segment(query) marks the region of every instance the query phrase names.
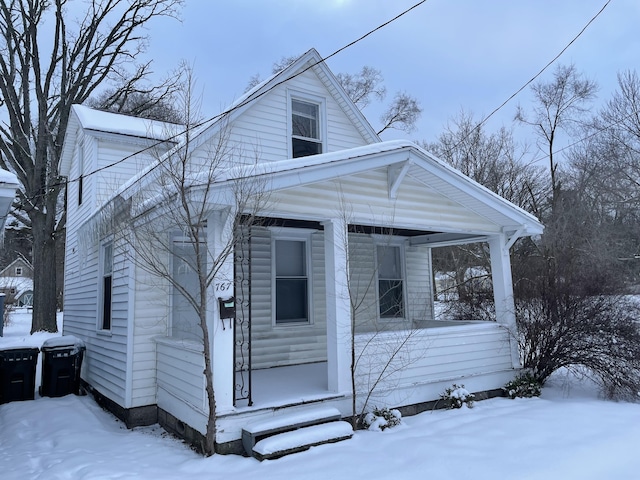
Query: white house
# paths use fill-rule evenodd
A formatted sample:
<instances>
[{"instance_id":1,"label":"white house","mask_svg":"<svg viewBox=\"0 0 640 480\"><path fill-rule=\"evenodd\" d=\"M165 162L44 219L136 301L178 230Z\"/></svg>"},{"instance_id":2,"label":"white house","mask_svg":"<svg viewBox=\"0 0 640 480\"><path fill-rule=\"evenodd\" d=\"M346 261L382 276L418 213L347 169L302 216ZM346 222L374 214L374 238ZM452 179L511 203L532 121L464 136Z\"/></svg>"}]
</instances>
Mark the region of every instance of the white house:
<instances>
[{"instance_id":1,"label":"white house","mask_svg":"<svg viewBox=\"0 0 640 480\"><path fill-rule=\"evenodd\" d=\"M236 244L207 297L217 408L217 442L222 451L239 451L243 429L262 421L304 416L320 406L330 407L344 417L352 416L352 337L355 345L357 407L390 406L416 412L454 383L464 383L468 391L487 392L501 388L521 365L513 337L514 321L509 249L520 236L542 234L543 227L533 216L496 195L412 143L403 141L382 142L315 50L310 50L287 68L255 88L233 104L228 115L196 132L189 148L192 161L205 161L224 130L228 144L252 155L234 157L236 164L220 164L220 174L206 187L218 193L208 209L207 244L214 250L234 222L232 186L243 176L259 181L267 197L248 240ZM159 123L74 106L63 149L62 174L69 177L67 239L65 262L65 332L84 339L87 347L82 377L96 395L130 426L158 421L166 428L196 442L205 432L208 409L203 371L203 346L197 330L186 330L193 319L180 311L181 297L161 278L154 278L131 259L134 254L110 227L114 212L151 216L150 204L173 208L147 174L157 163L148 146L160 151L165 160L181 151L182 136L158 147L157 140L171 136ZM440 322L434 319L431 250L442 246L487 241L490 249L497 322ZM236 321L221 319L219 298L236 299ZM174 256L165 260L177 266L183 253L178 231L185 226L176 224ZM154 193L142 205L134 195L143 190ZM183 275L187 288L191 278L176 266L173 275Z\"/></svg>"},{"instance_id":2,"label":"white house","mask_svg":"<svg viewBox=\"0 0 640 480\"><path fill-rule=\"evenodd\" d=\"M0 271L0 293L5 294L5 304L14 304L20 306L33 307L33 266L24 258L17 258Z\"/></svg>"}]
</instances>

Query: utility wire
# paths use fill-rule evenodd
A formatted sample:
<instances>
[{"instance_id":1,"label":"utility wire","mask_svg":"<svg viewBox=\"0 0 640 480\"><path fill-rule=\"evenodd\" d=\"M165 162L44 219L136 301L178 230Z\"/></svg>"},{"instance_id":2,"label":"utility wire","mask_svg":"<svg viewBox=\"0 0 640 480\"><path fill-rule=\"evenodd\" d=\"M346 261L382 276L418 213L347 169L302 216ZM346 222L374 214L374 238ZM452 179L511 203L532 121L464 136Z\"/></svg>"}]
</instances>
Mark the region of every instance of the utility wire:
<instances>
[{"instance_id":1,"label":"utility wire","mask_svg":"<svg viewBox=\"0 0 640 480\"><path fill-rule=\"evenodd\" d=\"M607 0L603 6L587 23L571 41L550 61L535 75L523 85L514 93L504 101L501 105L496 108L486 117L463 139L459 143L456 147L463 143L474 131L480 129L491 117L505 106L509 102L519 94L532 83L556 61L572 45L601 14L610 3L612 0Z\"/></svg>"},{"instance_id":2,"label":"utility wire","mask_svg":"<svg viewBox=\"0 0 640 480\"><path fill-rule=\"evenodd\" d=\"M84 178L91 176L117 165L135 156L158 146L174 140L194 129L199 128L214 122L255 101L282 84L304 73L315 66L324 62L363 40L379 30L394 22L426 2L428 0L421 0L394 17L371 30L325 57L321 58L319 61L308 66L299 72L276 83L267 89L255 95L251 95L245 100L207 119L188 127L180 132L150 145L109 164L93 170L74 179L69 179L51 186L60 186L79 181L81 177ZM143 174L140 178L150 173L161 164L160 159L154 166Z\"/></svg>"}]
</instances>

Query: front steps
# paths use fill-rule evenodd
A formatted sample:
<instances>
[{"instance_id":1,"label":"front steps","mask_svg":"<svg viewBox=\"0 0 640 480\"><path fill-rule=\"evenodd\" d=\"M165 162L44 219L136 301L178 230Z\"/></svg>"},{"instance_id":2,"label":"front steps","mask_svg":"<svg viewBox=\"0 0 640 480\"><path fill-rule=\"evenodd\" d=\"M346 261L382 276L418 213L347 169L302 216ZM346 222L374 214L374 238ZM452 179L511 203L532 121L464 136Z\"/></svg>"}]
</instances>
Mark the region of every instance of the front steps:
<instances>
[{"instance_id":1,"label":"front steps","mask_svg":"<svg viewBox=\"0 0 640 480\"><path fill-rule=\"evenodd\" d=\"M243 446L248 455L253 456L259 460L280 458L285 455L306 450L313 446L329 443L333 443L351 438L353 434L352 426L347 422L341 420L341 414L336 408L322 407L291 415L285 415L271 419L257 422L243 428L242 435Z\"/></svg>"}]
</instances>

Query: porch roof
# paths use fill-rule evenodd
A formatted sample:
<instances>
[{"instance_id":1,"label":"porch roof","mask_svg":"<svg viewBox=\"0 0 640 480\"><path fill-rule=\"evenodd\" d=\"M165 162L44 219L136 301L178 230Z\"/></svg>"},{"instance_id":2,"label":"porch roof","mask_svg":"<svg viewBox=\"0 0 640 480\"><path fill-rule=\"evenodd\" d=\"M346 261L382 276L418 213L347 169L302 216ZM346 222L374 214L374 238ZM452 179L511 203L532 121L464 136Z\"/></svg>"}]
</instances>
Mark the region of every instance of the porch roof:
<instances>
[{"instance_id":1,"label":"porch roof","mask_svg":"<svg viewBox=\"0 0 640 480\"><path fill-rule=\"evenodd\" d=\"M382 168L387 168L389 198L393 198L404 178L410 177L436 191L450 200L472 211L491 222L502 227L505 232L511 234L518 232L518 236L542 234L544 226L530 213L501 197L413 143L400 140L393 140L335 152L274 162L267 162L253 166L248 170L246 166L235 167L228 170L218 181L220 186L246 178L266 178L265 190L276 191L320 182Z\"/></svg>"}]
</instances>

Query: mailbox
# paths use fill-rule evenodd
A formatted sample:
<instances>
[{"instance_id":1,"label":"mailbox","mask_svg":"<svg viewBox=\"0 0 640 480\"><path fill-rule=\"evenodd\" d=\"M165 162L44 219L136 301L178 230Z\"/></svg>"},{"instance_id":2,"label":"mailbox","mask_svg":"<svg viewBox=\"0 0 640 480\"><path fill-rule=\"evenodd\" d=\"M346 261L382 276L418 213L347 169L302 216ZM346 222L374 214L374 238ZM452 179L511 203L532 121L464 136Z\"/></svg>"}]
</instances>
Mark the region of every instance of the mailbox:
<instances>
[{"instance_id":1,"label":"mailbox","mask_svg":"<svg viewBox=\"0 0 640 480\"><path fill-rule=\"evenodd\" d=\"M235 319L236 315L235 299L233 296L228 298L218 298L219 302L219 311L220 319Z\"/></svg>"}]
</instances>

